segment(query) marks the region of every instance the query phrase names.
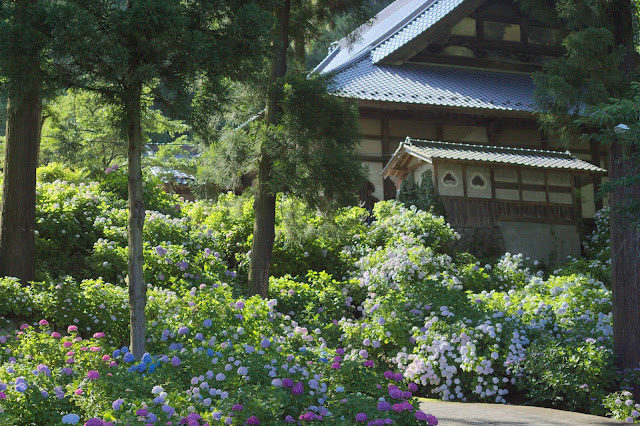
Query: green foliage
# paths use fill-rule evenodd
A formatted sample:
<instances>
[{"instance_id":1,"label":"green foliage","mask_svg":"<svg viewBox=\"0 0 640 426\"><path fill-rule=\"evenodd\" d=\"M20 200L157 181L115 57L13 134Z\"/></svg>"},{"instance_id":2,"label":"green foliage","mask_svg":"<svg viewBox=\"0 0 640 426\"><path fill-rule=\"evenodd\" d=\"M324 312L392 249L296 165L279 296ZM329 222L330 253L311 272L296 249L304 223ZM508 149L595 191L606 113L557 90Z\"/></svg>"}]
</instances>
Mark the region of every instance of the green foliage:
<instances>
[{"instance_id":1,"label":"green foliage","mask_svg":"<svg viewBox=\"0 0 640 426\"><path fill-rule=\"evenodd\" d=\"M419 210L430 211L437 215L444 216L445 212L443 204L439 199L436 193L432 178L432 171L428 170L421 174L420 180L417 184L410 179L405 179L402 183L398 195L396 199L409 207L414 204Z\"/></svg>"},{"instance_id":2,"label":"green foliage","mask_svg":"<svg viewBox=\"0 0 640 426\"><path fill-rule=\"evenodd\" d=\"M127 156L127 147L126 134L123 129L121 108L110 104L108 100L98 93L82 90L70 90L46 104L44 115L46 119L43 126L40 159L42 163L47 164L52 161L61 161L70 166L103 170L113 163L123 163ZM148 88L144 96L142 121L144 142L150 142L152 135L166 134L170 138L187 131L187 127L184 122L167 118L160 110L153 108L150 88Z\"/></svg>"},{"instance_id":3,"label":"green foliage","mask_svg":"<svg viewBox=\"0 0 640 426\"><path fill-rule=\"evenodd\" d=\"M241 184L241 177L257 168L259 147L273 160L268 186L272 193L283 193L293 195L313 207L322 207L326 205L347 205L353 201L358 188L364 180L364 168L356 155L359 142L357 111L355 106L327 93L327 79L319 76L307 77L306 73L291 73L286 77L283 88L282 117L277 127L267 128L263 122L255 121L241 130L231 129L212 145L205 157L206 170L200 172L225 189L234 189Z\"/></svg>"},{"instance_id":4,"label":"green foliage","mask_svg":"<svg viewBox=\"0 0 640 426\"><path fill-rule=\"evenodd\" d=\"M596 343L596 339L588 339L581 341L558 342L554 339L542 339L533 343L529 348L529 355L522 366L523 372L522 378L518 383L518 387L524 394L528 401L535 405L566 409L603 415L606 411L592 402L602 401L609 391L615 388L615 371L612 350Z\"/></svg>"},{"instance_id":5,"label":"green foliage","mask_svg":"<svg viewBox=\"0 0 640 426\"><path fill-rule=\"evenodd\" d=\"M57 162L53 162L38 168L36 172L37 181L44 183L52 183L57 180L66 183L79 184L86 179L86 175L80 170L74 170L62 163Z\"/></svg>"},{"instance_id":6,"label":"green foliage","mask_svg":"<svg viewBox=\"0 0 640 426\"><path fill-rule=\"evenodd\" d=\"M311 330L320 329L325 336L336 331L333 322L345 318L353 318L356 313L355 306L359 306L366 296L359 286L357 280L343 281L337 281L325 272L314 272L310 271L304 279L294 279L289 276L270 279L270 297L278 300L278 309L282 312L289 315L298 322L303 324ZM351 298L351 303L344 303L347 297Z\"/></svg>"},{"instance_id":7,"label":"green foliage","mask_svg":"<svg viewBox=\"0 0 640 426\"><path fill-rule=\"evenodd\" d=\"M640 405L635 402L633 394L627 390L610 394L604 399L604 407L608 410L608 414L615 419L622 420L628 423L640 423Z\"/></svg>"}]
</instances>

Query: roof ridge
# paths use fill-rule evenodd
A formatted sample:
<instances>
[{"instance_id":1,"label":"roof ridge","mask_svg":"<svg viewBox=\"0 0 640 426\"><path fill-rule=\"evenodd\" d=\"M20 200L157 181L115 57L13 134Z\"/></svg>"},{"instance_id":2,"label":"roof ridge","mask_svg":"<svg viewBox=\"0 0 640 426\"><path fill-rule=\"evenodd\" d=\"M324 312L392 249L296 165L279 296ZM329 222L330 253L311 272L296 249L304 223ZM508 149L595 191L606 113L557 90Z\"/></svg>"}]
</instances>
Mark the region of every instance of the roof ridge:
<instances>
[{"instance_id":1,"label":"roof ridge","mask_svg":"<svg viewBox=\"0 0 640 426\"><path fill-rule=\"evenodd\" d=\"M407 145L414 146L414 142L425 144L430 144L445 147L460 147L472 150L479 151L502 152L506 153L513 152L536 154L550 154L555 157L577 159L577 157L573 156L569 150L564 152L558 151L534 149L512 147L506 146L497 146L474 144L470 144L458 142L434 141L407 137L407 138L403 143Z\"/></svg>"},{"instance_id":2,"label":"roof ridge","mask_svg":"<svg viewBox=\"0 0 640 426\"><path fill-rule=\"evenodd\" d=\"M358 61L368 54L387 40L400 31L409 23L419 16L433 5L446 0L423 0L412 8L410 6L412 2L417 0L405 0L406 4L400 5L395 4L403 0L396 0L389 5L377 14L371 19L371 23L366 23L360 26L346 36L337 41L337 44L347 39L367 25L371 31L374 26L382 24L401 12L404 8L408 8L408 12L397 22L371 41L356 51L343 63L332 69L330 72L334 73ZM339 46L330 50L325 58L316 66L312 72L322 72L332 61L335 57L343 48ZM376 22L379 16L385 17L381 21ZM384 13L390 9L394 11L388 14ZM393 5L397 6L397 9L393 10ZM365 31L362 35L366 34Z\"/></svg>"}]
</instances>

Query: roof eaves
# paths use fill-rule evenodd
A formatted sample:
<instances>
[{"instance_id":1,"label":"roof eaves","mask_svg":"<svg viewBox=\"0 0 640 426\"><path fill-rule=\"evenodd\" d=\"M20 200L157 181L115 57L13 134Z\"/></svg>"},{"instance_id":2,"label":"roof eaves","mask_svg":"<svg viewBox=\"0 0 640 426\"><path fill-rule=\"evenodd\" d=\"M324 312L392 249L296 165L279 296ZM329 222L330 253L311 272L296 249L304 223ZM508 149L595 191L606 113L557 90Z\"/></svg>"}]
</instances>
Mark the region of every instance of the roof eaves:
<instances>
[{"instance_id":1,"label":"roof eaves","mask_svg":"<svg viewBox=\"0 0 640 426\"><path fill-rule=\"evenodd\" d=\"M429 43L448 33L451 28L457 24L459 20L466 16L483 4L487 0L440 0L432 2L408 23L389 37L375 49L373 62L377 64L382 63L394 63L403 62L425 47L425 43ZM434 9L438 7L442 8L442 16L437 16L441 13ZM397 34L397 39L405 39L398 42L393 42ZM430 21L435 18L428 14L436 14L436 20ZM415 34L410 33L417 30ZM452 8L447 11L447 7ZM421 25L425 27L420 29Z\"/></svg>"},{"instance_id":2,"label":"roof eaves","mask_svg":"<svg viewBox=\"0 0 640 426\"><path fill-rule=\"evenodd\" d=\"M385 31L378 37L365 46L343 63L334 68L329 72L334 73L344 69L368 55L372 51L404 28L409 23L433 5L441 1L451 1L449 0L424 0L424 2L417 7L409 11L406 16ZM316 72L321 73L331 62L341 50L340 42L337 42L338 47L332 50L328 55L312 72ZM375 24L376 18L385 12L383 11L371 20L375 23L370 25L381 25L394 14L385 17L381 22ZM340 41L348 38L361 29L359 28ZM393 13L399 13L400 8Z\"/></svg>"}]
</instances>

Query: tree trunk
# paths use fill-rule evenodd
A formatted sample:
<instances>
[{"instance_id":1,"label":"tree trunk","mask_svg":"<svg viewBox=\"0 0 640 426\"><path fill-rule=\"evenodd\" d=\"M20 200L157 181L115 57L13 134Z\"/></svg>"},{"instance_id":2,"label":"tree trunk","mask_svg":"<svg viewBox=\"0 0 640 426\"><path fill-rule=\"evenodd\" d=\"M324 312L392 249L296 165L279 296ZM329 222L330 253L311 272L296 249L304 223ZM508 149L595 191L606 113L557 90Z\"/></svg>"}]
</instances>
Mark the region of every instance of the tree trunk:
<instances>
[{"instance_id":1,"label":"tree trunk","mask_svg":"<svg viewBox=\"0 0 640 426\"><path fill-rule=\"evenodd\" d=\"M633 223L633 218L619 209L632 200L640 200L640 185L619 188L611 192L610 203L612 207L610 219L611 224L613 328L614 356L620 369L635 369L640 368L640 228ZM613 143L610 150L611 159L610 178L614 180L628 176L634 172L632 161L625 156L625 149L637 151L637 146L628 147L618 143ZM640 383L633 383L635 397L640 396Z\"/></svg>"},{"instance_id":2,"label":"tree trunk","mask_svg":"<svg viewBox=\"0 0 640 426\"><path fill-rule=\"evenodd\" d=\"M32 80L24 82L24 86L28 88L28 92L10 96L7 105L7 117L2 204L0 218L0 276L11 276L19 278L24 286L35 279L35 227L36 197L36 172L41 123L42 105L40 94L40 80L37 72L34 72Z\"/></svg>"},{"instance_id":3,"label":"tree trunk","mask_svg":"<svg viewBox=\"0 0 640 426\"><path fill-rule=\"evenodd\" d=\"M136 359L140 359L145 352L145 322L146 288L143 275L143 230L145 214L143 195L141 158L143 145L141 127L141 86L131 88L125 102L126 119L128 142L128 205L129 209L128 230L128 279L130 318L130 344L131 350Z\"/></svg>"},{"instance_id":4,"label":"tree trunk","mask_svg":"<svg viewBox=\"0 0 640 426\"><path fill-rule=\"evenodd\" d=\"M268 184L272 165L272 160L269 152L268 141L263 141L260 150L260 158L258 174L257 190L254 202L254 211L255 217L253 239L250 260L248 290L250 294L257 294L267 297L268 293L271 258L275 235L275 196ZM276 126L279 119L279 104L281 97L283 80L287 70L287 51L289 44L289 36L288 31L290 12L290 0L284 0L280 6L276 8L275 13L278 25L274 34L273 51L270 66L265 121L268 126Z\"/></svg>"},{"instance_id":5,"label":"tree trunk","mask_svg":"<svg viewBox=\"0 0 640 426\"><path fill-rule=\"evenodd\" d=\"M621 210L629 201L640 200L640 184L617 188L610 195L611 214L610 218L612 258L612 302L613 324L613 345L617 366L621 369L635 369L640 368L640 297L640 229L632 223L635 221ZM637 55L634 44L633 13L635 9L630 0L620 0L611 3L609 11L616 45L624 46L627 52L622 65L622 70L629 82L635 66ZM630 146L617 142L612 143L610 147L610 179L614 181L634 174L632 155L638 152L638 141L633 141ZM632 384L635 398L640 397L640 381Z\"/></svg>"},{"instance_id":6,"label":"tree trunk","mask_svg":"<svg viewBox=\"0 0 640 426\"><path fill-rule=\"evenodd\" d=\"M306 55L305 42L304 27L303 23L298 23L298 27L296 32L293 36L293 41L294 59L298 67L302 70L306 70ZM294 10L298 9L298 16L302 7L302 0L293 0Z\"/></svg>"}]
</instances>

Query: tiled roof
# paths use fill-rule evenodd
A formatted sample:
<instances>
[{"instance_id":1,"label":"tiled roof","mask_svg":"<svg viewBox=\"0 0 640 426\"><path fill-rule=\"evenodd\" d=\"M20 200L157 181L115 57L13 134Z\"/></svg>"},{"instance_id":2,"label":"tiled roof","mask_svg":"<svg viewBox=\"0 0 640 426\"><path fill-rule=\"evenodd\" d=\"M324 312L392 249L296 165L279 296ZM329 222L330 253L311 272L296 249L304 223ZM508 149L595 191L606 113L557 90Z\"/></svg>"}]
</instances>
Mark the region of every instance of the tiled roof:
<instances>
[{"instance_id":1,"label":"tiled roof","mask_svg":"<svg viewBox=\"0 0 640 426\"><path fill-rule=\"evenodd\" d=\"M438 1L422 2L429 5L425 10L378 46L372 52L372 62L377 63L396 51L407 43L411 41L423 33L465 1L466 0L436 0Z\"/></svg>"},{"instance_id":2,"label":"tiled roof","mask_svg":"<svg viewBox=\"0 0 640 426\"><path fill-rule=\"evenodd\" d=\"M368 57L336 74L330 90L338 96L356 99L445 106L533 112L534 108L533 94L535 86L529 75L504 72L487 71L432 65L407 64L399 66L374 65Z\"/></svg>"},{"instance_id":3,"label":"tiled roof","mask_svg":"<svg viewBox=\"0 0 640 426\"><path fill-rule=\"evenodd\" d=\"M435 0L396 0L372 19L372 21L361 26L350 35L333 44L333 49L325 59L318 65L314 71L324 73L334 72L340 68L348 65L369 52L396 30L402 29L405 23L418 11L423 10L425 4L433 3Z\"/></svg>"},{"instance_id":4,"label":"tiled roof","mask_svg":"<svg viewBox=\"0 0 640 426\"><path fill-rule=\"evenodd\" d=\"M402 151L429 162L433 159L443 159L486 162L517 165L529 167L563 170L574 170L601 173L606 173L606 170L572 156L568 151L566 153L551 151L476 145L418 140L407 138L405 142L401 143L393 157Z\"/></svg>"}]
</instances>

